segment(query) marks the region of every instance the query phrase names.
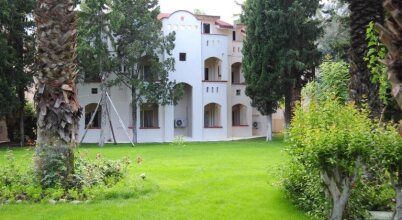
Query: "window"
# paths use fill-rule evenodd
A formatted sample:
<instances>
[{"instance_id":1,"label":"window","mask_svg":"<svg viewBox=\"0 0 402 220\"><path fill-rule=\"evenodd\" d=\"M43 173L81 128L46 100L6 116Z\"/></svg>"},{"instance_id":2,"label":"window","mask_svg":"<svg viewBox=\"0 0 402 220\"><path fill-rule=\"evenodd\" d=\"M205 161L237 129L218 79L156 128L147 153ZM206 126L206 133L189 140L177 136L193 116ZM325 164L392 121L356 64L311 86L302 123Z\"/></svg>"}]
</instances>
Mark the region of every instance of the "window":
<instances>
[{"instance_id":1,"label":"window","mask_svg":"<svg viewBox=\"0 0 402 220\"><path fill-rule=\"evenodd\" d=\"M102 118L101 113L101 106L99 106L96 112L96 114L95 111L97 106L97 104L93 103L91 104L86 105L84 110L85 112L85 124L88 128L93 129L97 129L101 128L101 122ZM93 120L91 124L89 124L90 121L94 113L95 115Z\"/></svg>"},{"instance_id":2,"label":"window","mask_svg":"<svg viewBox=\"0 0 402 220\"><path fill-rule=\"evenodd\" d=\"M218 94L219 90L218 88L220 87L216 87L216 91Z\"/></svg>"},{"instance_id":3,"label":"window","mask_svg":"<svg viewBox=\"0 0 402 220\"><path fill-rule=\"evenodd\" d=\"M186 53L180 53L179 56L179 60L182 61L186 61Z\"/></svg>"},{"instance_id":4,"label":"window","mask_svg":"<svg viewBox=\"0 0 402 220\"><path fill-rule=\"evenodd\" d=\"M140 127L143 128L158 128L158 105L154 104L145 104L141 106L140 115Z\"/></svg>"},{"instance_id":5,"label":"window","mask_svg":"<svg viewBox=\"0 0 402 220\"><path fill-rule=\"evenodd\" d=\"M204 23L203 26L203 33L208 34L210 34L210 24Z\"/></svg>"},{"instance_id":6,"label":"window","mask_svg":"<svg viewBox=\"0 0 402 220\"><path fill-rule=\"evenodd\" d=\"M91 94L98 94L98 88L91 88Z\"/></svg>"},{"instance_id":7,"label":"window","mask_svg":"<svg viewBox=\"0 0 402 220\"><path fill-rule=\"evenodd\" d=\"M208 128L221 127L220 121L221 119L220 115L221 107L219 104L214 103L210 103L204 107L204 127Z\"/></svg>"},{"instance_id":8,"label":"window","mask_svg":"<svg viewBox=\"0 0 402 220\"><path fill-rule=\"evenodd\" d=\"M214 93L214 87L211 87L212 91L210 92Z\"/></svg>"},{"instance_id":9,"label":"window","mask_svg":"<svg viewBox=\"0 0 402 220\"><path fill-rule=\"evenodd\" d=\"M241 90L236 90L236 95L239 96L241 95Z\"/></svg>"},{"instance_id":10,"label":"window","mask_svg":"<svg viewBox=\"0 0 402 220\"><path fill-rule=\"evenodd\" d=\"M209 70L210 69L206 68L204 70L204 80L207 81L209 80Z\"/></svg>"},{"instance_id":11,"label":"window","mask_svg":"<svg viewBox=\"0 0 402 220\"><path fill-rule=\"evenodd\" d=\"M206 87L206 91L208 94L209 90L209 87Z\"/></svg>"},{"instance_id":12,"label":"window","mask_svg":"<svg viewBox=\"0 0 402 220\"><path fill-rule=\"evenodd\" d=\"M143 69L143 77L144 81L145 81L149 82L153 80L153 78L150 66L144 66Z\"/></svg>"},{"instance_id":13,"label":"window","mask_svg":"<svg viewBox=\"0 0 402 220\"><path fill-rule=\"evenodd\" d=\"M236 39L236 31L233 31L232 34L232 38L234 42Z\"/></svg>"},{"instance_id":14,"label":"window","mask_svg":"<svg viewBox=\"0 0 402 220\"><path fill-rule=\"evenodd\" d=\"M247 123L247 107L241 104L237 104L232 107L232 126L245 126Z\"/></svg>"}]
</instances>

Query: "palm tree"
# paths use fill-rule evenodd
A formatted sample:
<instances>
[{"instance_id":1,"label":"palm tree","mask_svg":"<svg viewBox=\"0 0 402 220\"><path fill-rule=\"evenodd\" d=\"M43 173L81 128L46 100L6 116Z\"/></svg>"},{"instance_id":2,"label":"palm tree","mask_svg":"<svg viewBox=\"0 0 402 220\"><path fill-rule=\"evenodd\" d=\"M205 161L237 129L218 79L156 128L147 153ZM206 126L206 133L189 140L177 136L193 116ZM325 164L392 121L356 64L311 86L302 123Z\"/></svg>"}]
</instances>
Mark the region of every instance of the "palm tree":
<instances>
[{"instance_id":1,"label":"palm tree","mask_svg":"<svg viewBox=\"0 0 402 220\"><path fill-rule=\"evenodd\" d=\"M379 23L376 24L376 28L380 33L380 39L386 46L388 50L388 55L386 60L388 67L388 77L391 83L392 87L392 94L396 100L400 108L402 109L402 2L398 0L384 0L384 9L391 15L387 19L385 27Z\"/></svg>"},{"instance_id":2,"label":"palm tree","mask_svg":"<svg viewBox=\"0 0 402 220\"><path fill-rule=\"evenodd\" d=\"M381 115L381 103L379 97L379 83L373 83L371 74L363 57L367 54L368 48L366 37L366 30L369 23L373 21L375 22L382 23L384 14L381 1L377 0L348 0L351 13L350 21L351 31L351 47L349 52L350 66L350 74L351 78L349 86L350 93L350 97L360 108L366 99L371 110L371 115L374 117Z\"/></svg>"},{"instance_id":3,"label":"palm tree","mask_svg":"<svg viewBox=\"0 0 402 220\"><path fill-rule=\"evenodd\" d=\"M34 77L36 89L35 100L38 119L37 126L37 140L35 156L35 166L36 172L41 182L42 186L49 187L59 184L66 187L66 184L74 172L74 150L76 143L76 139L78 123L81 113L81 108L78 103L76 96L76 90L74 81L77 74L76 69L76 39L77 35L76 26L76 18L74 10L75 6L73 0L37 0L37 4L35 12L35 20L37 28L36 32L37 36L37 49L35 57L35 75Z\"/></svg>"}]
</instances>

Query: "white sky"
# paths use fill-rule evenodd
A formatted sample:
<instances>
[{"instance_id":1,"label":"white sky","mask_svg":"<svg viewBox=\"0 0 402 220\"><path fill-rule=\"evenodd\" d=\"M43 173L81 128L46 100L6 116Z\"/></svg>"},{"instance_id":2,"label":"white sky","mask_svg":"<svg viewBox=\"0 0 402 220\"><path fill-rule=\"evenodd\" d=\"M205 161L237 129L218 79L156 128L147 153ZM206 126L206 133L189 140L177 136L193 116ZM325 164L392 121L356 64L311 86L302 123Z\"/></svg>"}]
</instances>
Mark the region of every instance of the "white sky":
<instances>
[{"instance_id":1,"label":"white sky","mask_svg":"<svg viewBox=\"0 0 402 220\"><path fill-rule=\"evenodd\" d=\"M241 11L240 7L235 4L235 0L158 0L161 7L161 12L166 13L171 13L177 10L186 10L194 13L194 9L199 9L204 12L208 15L214 15L221 16L221 20L233 24L233 20L236 19L232 16L235 14L239 14ZM238 0L238 2L243 2L243 0Z\"/></svg>"}]
</instances>

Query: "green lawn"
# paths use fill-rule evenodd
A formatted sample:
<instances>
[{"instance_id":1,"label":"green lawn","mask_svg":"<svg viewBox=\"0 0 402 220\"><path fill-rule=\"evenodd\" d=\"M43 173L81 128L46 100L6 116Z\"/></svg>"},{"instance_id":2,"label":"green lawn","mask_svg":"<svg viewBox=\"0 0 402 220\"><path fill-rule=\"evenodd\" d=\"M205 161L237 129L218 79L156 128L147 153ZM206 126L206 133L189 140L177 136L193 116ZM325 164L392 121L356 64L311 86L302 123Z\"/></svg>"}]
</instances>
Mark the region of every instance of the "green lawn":
<instances>
[{"instance_id":1,"label":"green lawn","mask_svg":"<svg viewBox=\"0 0 402 220\"><path fill-rule=\"evenodd\" d=\"M98 152L110 159L117 159L128 156L134 161L137 156L141 156L144 162L140 165L135 164L128 174L138 179L141 173L145 173L147 177L146 184L153 186L153 190L136 198L124 199L114 199L102 201L94 201L90 203L77 205L69 204L25 204L0 206L0 219L124 219L248 219L270 219L274 220L299 219L309 219L303 213L292 206L279 187L275 185L277 178L272 170L279 166L286 166L286 157L282 150L284 145L280 140L269 144L260 139L244 141L209 143L187 143L185 147L166 144L140 144L133 148L128 145L108 146L101 148L87 145L79 148L81 152L86 152L94 158ZM16 149L15 154L17 159L23 163L30 163L33 149ZM0 149L0 167L4 160L5 149Z\"/></svg>"}]
</instances>

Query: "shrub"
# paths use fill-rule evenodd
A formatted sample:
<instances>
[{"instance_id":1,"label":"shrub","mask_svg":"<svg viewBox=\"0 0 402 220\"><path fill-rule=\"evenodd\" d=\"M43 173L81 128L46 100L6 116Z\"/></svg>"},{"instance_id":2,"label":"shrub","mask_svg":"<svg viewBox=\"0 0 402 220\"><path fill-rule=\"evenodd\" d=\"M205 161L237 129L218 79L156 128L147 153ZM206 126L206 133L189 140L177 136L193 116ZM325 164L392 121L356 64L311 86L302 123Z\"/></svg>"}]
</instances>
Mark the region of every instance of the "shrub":
<instances>
[{"instance_id":1,"label":"shrub","mask_svg":"<svg viewBox=\"0 0 402 220\"><path fill-rule=\"evenodd\" d=\"M320 184L324 183L325 189L331 197L330 203L332 208L331 215L331 219L342 219L343 213L351 192L359 178L359 172L362 163L362 159L368 154L368 149L372 148L371 129L371 121L369 120L367 112L356 110L353 105L345 105L335 99L328 99L318 103L314 100L304 109L300 106L296 108L294 117L289 132L289 140L290 144L289 152L296 164L300 164L306 172L314 176L317 180L321 179ZM320 185L313 185L313 188L320 188ZM308 192L303 196L309 195ZM303 183L309 183L308 180Z\"/></svg>"},{"instance_id":2,"label":"shrub","mask_svg":"<svg viewBox=\"0 0 402 220\"><path fill-rule=\"evenodd\" d=\"M318 103L314 100L304 109L299 106L296 111L296 115L289 133L289 140L291 144L289 151L292 160L291 165L283 182L285 188L291 201L310 215L318 219L327 218L330 213L331 202L329 187L323 184L322 173L326 168L330 173L336 166L344 169L341 173L344 177L348 174L353 176L354 181L350 181L350 195L343 216L347 219L367 219L367 210L392 210L394 193L389 180L389 175L385 175L386 169L382 160L396 162L396 153L401 145L396 146L401 139L396 139L397 134L394 130L375 124L368 119L366 112L354 109L353 105L344 105L334 99L327 99ZM342 175L334 178L342 179ZM338 187L341 192L344 188Z\"/></svg>"},{"instance_id":3,"label":"shrub","mask_svg":"<svg viewBox=\"0 0 402 220\"><path fill-rule=\"evenodd\" d=\"M0 167L0 203L7 203L14 202L19 200L23 201L36 202L52 200L82 200L98 198L105 198L99 193L109 190L119 194L117 190L112 189L117 185L121 188L127 188L134 191L131 195L135 195L142 192L136 188L140 184L124 181L122 181L128 171L130 160L126 158L117 161L105 160L99 155L92 161L80 156L76 158L75 167L76 171L73 177L68 184L68 188L63 188L59 182L60 178L56 172L47 174L43 180L47 184L46 187L41 187L31 167L27 171L18 166L11 150L7 152L5 156L6 162L4 166ZM60 166L59 158L52 157L48 165ZM122 186L120 182L124 182L125 186Z\"/></svg>"}]
</instances>

